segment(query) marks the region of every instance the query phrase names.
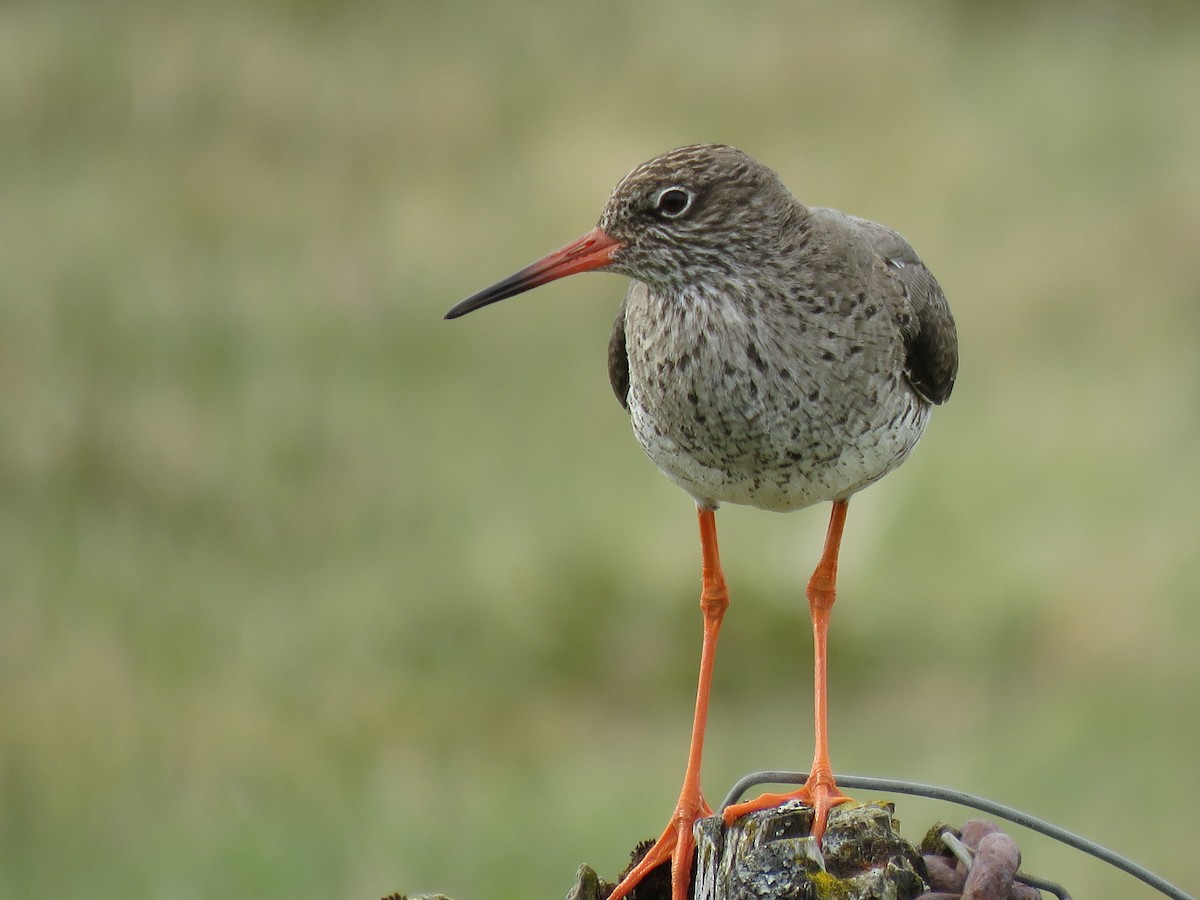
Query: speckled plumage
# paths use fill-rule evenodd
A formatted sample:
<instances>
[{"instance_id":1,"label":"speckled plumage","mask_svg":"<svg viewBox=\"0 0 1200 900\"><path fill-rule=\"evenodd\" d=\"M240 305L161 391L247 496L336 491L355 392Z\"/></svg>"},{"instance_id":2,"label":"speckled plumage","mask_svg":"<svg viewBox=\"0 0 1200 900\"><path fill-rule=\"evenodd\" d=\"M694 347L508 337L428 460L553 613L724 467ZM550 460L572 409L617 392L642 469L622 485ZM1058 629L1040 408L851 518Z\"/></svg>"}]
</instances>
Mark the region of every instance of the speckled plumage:
<instances>
[{"instance_id":1,"label":"speckled plumage","mask_svg":"<svg viewBox=\"0 0 1200 900\"><path fill-rule=\"evenodd\" d=\"M847 497L885 475L905 459L924 431L932 405L949 398L958 365L954 324L941 289L907 242L890 228L832 210L805 207L788 192L774 172L734 148L702 144L673 151L638 167L616 186L598 226L624 245L606 268L634 279L616 320L609 347L609 374L615 393L630 414L637 439L657 466L705 507L727 502L783 511ZM656 205L667 190L684 190L694 198L681 216L666 219Z\"/></svg>"},{"instance_id":2,"label":"speckled plumage","mask_svg":"<svg viewBox=\"0 0 1200 900\"><path fill-rule=\"evenodd\" d=\"M754 810L797 798L813 808L812 836L819 842L831 807L850 800L838 789L829 760L827 729L827 629L836 594L838 556L849 496L899 466L923 434L932 406L949 398L958 368L955 325L939 285L903 238L884 226L834 211L803 206L787 191L774 172L732 147L698 144L676 150L640 165L616 186L594 230L458 304L446 314L450 319L578 271L610 270L633 278L609 342L609 379L650 459L697 500L701 545L701 601L704 629L693 731L680 799L666 829L616 887L609 900L623 900L652 869L670 859L672 900L687 900L696 820L712 813L700 791L699 776L717 636L729 597L718 554L714 508L725 501L785 512L825 500L833 501L824 550L807 588L814 639L814 758L807 782L799 790L726 807L725 823Z\"/></svg>"}]
</instances>

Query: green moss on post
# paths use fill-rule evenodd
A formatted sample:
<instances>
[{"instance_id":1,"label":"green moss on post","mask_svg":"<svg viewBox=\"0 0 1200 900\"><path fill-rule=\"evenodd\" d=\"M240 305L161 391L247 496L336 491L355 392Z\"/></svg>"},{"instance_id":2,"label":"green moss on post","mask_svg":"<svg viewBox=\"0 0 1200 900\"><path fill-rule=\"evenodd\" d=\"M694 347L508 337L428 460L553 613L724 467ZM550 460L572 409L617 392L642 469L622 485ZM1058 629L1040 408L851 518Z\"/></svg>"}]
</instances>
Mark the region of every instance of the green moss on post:
<instances>
[{"instance_id":1,"label":"green moss on post","mask_svg":"<svg viewBox=\"0 0 1200 900\"><path fill-rule=\"evenodd\" d=\"M840 805L831 810L823 843L823 856L810 836L811 810L795 802L753 813L727 827L719 817L703 820L697 827L696 900L738 900L767 897L810 897L816 900L867 900L885 897L906 900L917 897L925 890L925 865L916 849L899 835L891 804Z\"/></svg>"}]
</instances>

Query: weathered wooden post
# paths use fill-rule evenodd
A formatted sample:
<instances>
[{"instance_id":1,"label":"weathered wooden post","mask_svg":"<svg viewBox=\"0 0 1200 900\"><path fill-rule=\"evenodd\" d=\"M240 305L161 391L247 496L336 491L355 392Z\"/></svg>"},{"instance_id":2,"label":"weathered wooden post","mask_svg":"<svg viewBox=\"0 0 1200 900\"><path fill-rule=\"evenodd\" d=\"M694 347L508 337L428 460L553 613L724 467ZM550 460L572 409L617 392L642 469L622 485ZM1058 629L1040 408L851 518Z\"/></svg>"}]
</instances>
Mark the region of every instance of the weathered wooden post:
<instances>
[{"instance_id":1,"label":"weathered wooden post","mask_svg":"<svg viewBox=\"0 0 1200 900\"><path fill-rule=\"evenodd\" d=\"M697 851L695 900L758 900L768 898L837 898L843 900L911 900L925 891L925 864L916 849L899 835L891 803L836 806L830 813L823 841L823 854L811 836L812 810L794 802L748 815L727 827L719 816L706 819L697 824Z\"/></svg>"},{"instance_id":2,"label":"weathered wooden post","mask_svg":"<svg viewBox=\"0 0 1200 900\"><path fill-rule=\"evenodd\" d=\"M720 816L703 819L696 826L697 846L694 873L694 900L913 900L925 890L924 862L916 848L899 835L891 804L881 803L837 807L830 813L823 841L824 861L810 834L812 810L795 802L750 814L727 828ZM603 900L611 889L588 866L582 866L567 900ZM670 900L669 870L667 866L651 874L630 894L630 900Z\"/></svg>"},{"instance_id":3,"label":"weathered wooden post","mask_svg":"<svg viewBox=\"0 0 1200 900\"><path fill-rule=\"evenodd\" d=\"M901 836L891 803L844 804L831 810L820 850L811 836L812 810L796 801L750 814L727 827L719 815L696 823L697 846L692 873L692 900L1038 900L1042 895L1018 873L1021 855L1015 843L991 821L973 818L958 829L939 822L928 829L919 849ZM592 868L582 864L566 900L605 900L617 885L602 880ZM671 900L669 861L649 872L628 896L629 900ZM392 895L384 900L448 900L440 895ZM654 842L646 840L633 850L630 866L635 865ZM1037 882L1062 897L1066 892L1047 881Z\"/></svg>"}]
</instances>

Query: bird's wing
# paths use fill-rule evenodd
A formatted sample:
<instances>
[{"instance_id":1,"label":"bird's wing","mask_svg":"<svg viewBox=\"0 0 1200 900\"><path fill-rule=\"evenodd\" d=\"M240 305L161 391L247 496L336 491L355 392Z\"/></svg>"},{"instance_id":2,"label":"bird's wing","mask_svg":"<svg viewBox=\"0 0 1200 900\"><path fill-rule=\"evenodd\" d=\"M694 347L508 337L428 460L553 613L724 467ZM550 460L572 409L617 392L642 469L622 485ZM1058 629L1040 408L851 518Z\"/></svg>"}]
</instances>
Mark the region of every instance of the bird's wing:
<instances>
[{"instance_id":1,"label":"bird's wing","mask_svg":"<svg viewBox=\"0 0 1200 900\"><path fill-rule=\"evenodd\" d=\"M630 381L628 353L626 343L625 321L627 298L619 308L609 340L608 349L608 368L610 383L615 394L622 407L628 411L628 399ZM637 283L631 284L631 291Z\"/></svg>"},{"instance_id":2,"label":"bird's wing","mask_svg":"<svg viewBox=\"0 0 1200 900\"><path fill-rule=\"evenodd\" d=\"M932 403L941 404L949 398L956 379L958 364L958 349L955 323L940 285L906 240L893 230L876 223L868 223L875 249L883 261L886 274L903 292L907 315L902 317L901 326L906 348L906 376L913 388Z\"/></svg>"}]
</instances>

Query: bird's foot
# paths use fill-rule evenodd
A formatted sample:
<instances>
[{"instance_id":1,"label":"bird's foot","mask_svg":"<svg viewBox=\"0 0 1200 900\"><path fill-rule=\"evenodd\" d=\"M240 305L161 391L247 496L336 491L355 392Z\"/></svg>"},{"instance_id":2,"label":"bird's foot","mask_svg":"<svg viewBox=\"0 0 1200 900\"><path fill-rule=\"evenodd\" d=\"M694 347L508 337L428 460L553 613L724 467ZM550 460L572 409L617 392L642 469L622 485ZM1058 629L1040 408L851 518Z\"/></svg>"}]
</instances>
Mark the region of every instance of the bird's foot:
<instances>
[{"instance_id":1,"label":"bird's foot","mask_svg":"<svg viewBox=\"0 0 1200 900\"><path fill-rule=\"evenodd\" d=\"M648 874L668 860L671 861L672 900L688 900L695 846L694 825L698 819L713 815L713 811L700 795L693 798L682 797L664 832L642 857L624 876L609 896L608 900L621 900L629 895Z\"/></svg>"},{"instance_id":2,"label":"bird's foot","mask_svg":"<svg viewBox=\"0 0 1200 900\"><path fill-rule=\"evenodd\" d=\"M732 825L735 821L750 813L779 806L790 801L797 800L813 809L814 816L810 834L817 842L818 847L824 833L829 812L833 807L853 800L839 790L831 774L822 774L811 778L805 785L794 791L783 793L765 793L754 799L726 807L722 814L726 826Z\"/></svg>"}]
</instances>

